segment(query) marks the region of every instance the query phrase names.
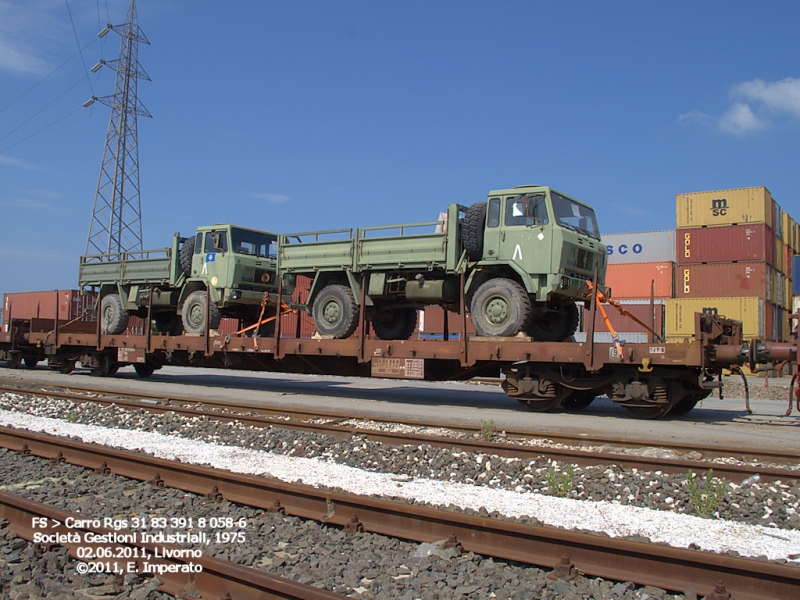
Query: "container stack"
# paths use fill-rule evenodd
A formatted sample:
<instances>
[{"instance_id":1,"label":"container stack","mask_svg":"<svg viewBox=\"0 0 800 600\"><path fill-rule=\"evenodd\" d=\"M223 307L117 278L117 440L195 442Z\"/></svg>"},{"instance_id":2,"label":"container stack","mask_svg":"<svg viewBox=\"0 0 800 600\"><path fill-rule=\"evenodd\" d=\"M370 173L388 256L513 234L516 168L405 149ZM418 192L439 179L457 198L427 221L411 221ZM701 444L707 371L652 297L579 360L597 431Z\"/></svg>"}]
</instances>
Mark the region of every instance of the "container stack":
<instances>
[{"instance_id":1,"label":"container stack","mask_svg":"<svg viewBox=\"0 0 800 600\"><path fill-rule=\"evenodd\" d=\"M612 297L622 305L625 310L644 323L649 323L651 314L650 304L651 290L654 298L654 330L659 336L664 337L664 309L666 300L673 297L676 242L675 229L633 233L609 234L602 236L602 242L606 246L608 263L605 282L612 290ZM613 306L606 309L611 325L623 341L644 343L648 341L648 331L628 317L621 315ZM595 323L595 341L610 341L611 336L602 318L598 312ZM588 325L584 317L581 322L582 336L576 335L576 340L583 342Z\"/></svg>"},{"instance_id":2,"label":"container stack","mask_svg":"<svg viewBox=\"0 0 800 600\"><path fill-rule=\"evenodd\" d=\"M676 196L677 242L674 299L666 301L666 332L668 339L681 339L694 335L694 312L711 312L743 322L743 337L782 341L788 337L787 317L791 304L791 277L792 259L798 248L797 224L773 199L766 187L747 188L682 194Z\"/></svg>"}]
</instances>

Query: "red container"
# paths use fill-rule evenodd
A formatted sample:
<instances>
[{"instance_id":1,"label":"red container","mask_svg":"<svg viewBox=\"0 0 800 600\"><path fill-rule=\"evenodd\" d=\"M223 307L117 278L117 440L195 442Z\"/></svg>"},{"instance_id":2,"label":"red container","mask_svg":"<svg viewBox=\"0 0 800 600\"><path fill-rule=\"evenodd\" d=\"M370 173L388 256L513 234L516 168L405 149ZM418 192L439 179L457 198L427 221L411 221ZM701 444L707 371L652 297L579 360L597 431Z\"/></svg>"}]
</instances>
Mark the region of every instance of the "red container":
<instances>
[{"instance_id":1,"label":"red container","mask_svg":"<svg viewBox=\"0 0 800 600\"><path fill-rule=\"evenodd\" d=\"M69 321L86 315L88 320L94 320L94 316L91 312L95 303L95 295L84 295L78 290L61 290L55 291L8 293L4 295L3 310L3 324L8 323L9 315L14 319L31 319L35 318L48 319L56 319L56 304L58 304L58 316L60 321Z\"/></svg>"},{"instance_id":2,"label":"red container","mask_svg":"<svg viewBox=\"0 0 800 600\"><path fill-rule=\"evenodd\" d=\"M676 234L677 264L722 263L751 261L764 261L776 267L776 239L772 229L764 224L749 224L720 227L706 227L686 229L678 229Z\"/></svg>"},{"instance_id":3,"label":"red container","mask_svg":"<svg viewBox=\"0 0 800 600\"><path fill-rule=\"evenodd\" d=\"M772 279L772 268L764 262L740 262L727 264L719 263L679 265L675 271L675 298L684 298L757 296L774 302Z\"/></svg>"},{"instance_id":4,"label":"red container","mask_svg":"<svg viewBox=\"0 0 800 600\"><path fill-rule=\"evenodd\" d=\"M612 299L632 299L649 297L651 293L651 282L654 282L654 297L659 298L673 297L674 262L652 262L645 263L609 264L607 270L605 284L612 289Z\"/></svg>"},{"instance_id":5,"label":"red container","mask_svg":"<svg viewBox=\"0 0 800 600\"><path fill-rule=\"evenodd\" d=\"M427 306L421 313L418 320L419 337L442 337L444 328L444 309L439 306ZM448 330L451 335L457 334L461 329L461 316L453 312L448 312ZM475 331L472 325L470 315L467 313L467 331L468 335L475 335Z\"/></svg>"},{"instance_id":6,"label":"red container","mask_svg":"<svg viewBox=\"0 0 800 600\"><path fill-rule=\"evenodd\" d=\"M647 329L630 318L621 314L618 309L609 304L604 304L603 307L615 332L647 332ZM637 300L619 301L622 308L645 324L649 324L650 314L650 307L649 300ZM665 306L662 300L656 300L654 307L654 331L662 337L664 333L664 312ZM598 307L596 314L594 332L607 332L608 328ZM587 331L590 311L584 308L579 330L583 332Z\"/></svg>"}]
</instances>

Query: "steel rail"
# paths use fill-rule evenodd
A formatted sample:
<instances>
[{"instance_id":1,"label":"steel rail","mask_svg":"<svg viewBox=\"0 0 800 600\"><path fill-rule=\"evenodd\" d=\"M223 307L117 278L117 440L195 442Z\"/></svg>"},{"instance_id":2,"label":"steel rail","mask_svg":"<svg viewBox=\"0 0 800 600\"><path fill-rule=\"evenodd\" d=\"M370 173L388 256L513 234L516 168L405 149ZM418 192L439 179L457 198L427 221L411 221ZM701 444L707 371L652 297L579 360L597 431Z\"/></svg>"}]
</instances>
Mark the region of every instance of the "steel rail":
<instances>
[{"instance_id":1,"label":"steel rail","mask_svg":"<svg viewBox=\"0 0 800 600\"><path fill-rule=\"evenodd\" d=\"M219 495L230 501L341 526L421 542L432 542L445 539L461 544L464 550L504 559L555 568L554 573L569 577L577 573L659 587L669 590L682 590L692 586L702 595L712 594L720 585L739 600L796 599L800 590L800 568L773 563L624 540L474 516L294 484L161 459L141 454L14 429L0 428L0 446L66 461L86 467L107 470L124 476L214 497Z\"/></svg>"},{"instance_id":2,"label":"steel rail","mask_svg":"<svg viewBox=\"0 0 800 600\"><path fill-rule=\"evenodd\" d=\"M690 469L697 472L713 469L716 476L738 483L756 474L765 482L800 478L800 471L759 465L718 463L708 460L694 460L675 458L663 458L613 452L586 451L573 448L552 448L544 446L533 446L422 434L400 433L328 424L319 424L243 414L250 411L250 405L215 402L215 406L233 412L223 412L186 407L190 402L185 399L177 404L171 398L169 403L125 400L126 392L110 397L88 396L63 392L50 392L26 391L23 393L47 395L82 403L89 402L107 405L115 404L128 409L140 409L159 414L171 412L187 417L206 417L225 422L238 421L246 425L260 428L275 427L336 436L344 439L357 436L389 445L427 445L443 448L457 447L470 452L495 455L526 460L543 457L581 466L614 465L624 468L651 471L659 470L673 474L685 473ZM773 456L762 452L759 459L766 462L780 462ZM0 390L20 392L21 388L0 386ZM729 449L729 456L742 455L742 450ZM692 448L680 447L682 452L690 452ZM190 404L209 404L199 400ZM134 393L130 396L142 396Z\"/></svg>"},{"instance_id":3,"label":"steel rail","mask_svg":"<svg viewBox=\"0 0 800 600\"><path fill-rule=\"evenodd\" d=\"M200 573L170 572L164 569L158 571L158 576L162 581L161 590L178 597L205 597L256 600L265 598L309 600L333 600L343 596L241 565L207 556L188 559L179 558L175 551L177 546L139 541L133 532L125 530L85 526L68 528L64 525L69 517L86 525L92 517L85 514L69 512L4 492L0 492L0 516L9 519L11 530L28 541L33 541L36 532L58 540L57 544L67 547L71 556L77 557L77 548L90 548L94 551L101 547L128 548L142 551L133 553L134 557L149 556L142 558L110 559L135 564L134 572L142 573L144 564L166 567L193 564L203 569ZM118 536L110 539L121 540L125 535L130 541L99 542L87 541L88 532L103 536ZM48 528L33 527L34 518L47 519Z\"/></svg>"}]
</instances>

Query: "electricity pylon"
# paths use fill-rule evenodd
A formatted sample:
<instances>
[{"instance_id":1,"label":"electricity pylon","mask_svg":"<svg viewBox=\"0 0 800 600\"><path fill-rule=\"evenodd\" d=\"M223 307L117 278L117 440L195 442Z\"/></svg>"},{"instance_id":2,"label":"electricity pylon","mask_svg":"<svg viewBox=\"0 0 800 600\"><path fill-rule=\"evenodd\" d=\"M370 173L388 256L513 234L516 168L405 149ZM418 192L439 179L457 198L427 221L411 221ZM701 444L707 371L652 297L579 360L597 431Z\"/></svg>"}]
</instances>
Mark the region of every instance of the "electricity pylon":
<instances>
[{"instance_id":1,"label":"electricity pylon","mask_svg":"<svg viewBox=\"0 0 800 600\"><path fill-rule=\"evenodd\" d=\"M119 58L111 61L101 61L91 69L96 73L103 65L111 67L116 71L116 86L114 96L95 97L83 104L85 108L97 101L112 108L86 247L86 255L142 251L142 220L139 175L138 132L138 116L152 117L139 100L137 94L139 79L151 81L138 62L138 42L150 44L138 25L135 0L131 0L126 21L123 25L107 25L98 35L101 39L112 30L121 36Z\"/></svg>"}]
</instances>

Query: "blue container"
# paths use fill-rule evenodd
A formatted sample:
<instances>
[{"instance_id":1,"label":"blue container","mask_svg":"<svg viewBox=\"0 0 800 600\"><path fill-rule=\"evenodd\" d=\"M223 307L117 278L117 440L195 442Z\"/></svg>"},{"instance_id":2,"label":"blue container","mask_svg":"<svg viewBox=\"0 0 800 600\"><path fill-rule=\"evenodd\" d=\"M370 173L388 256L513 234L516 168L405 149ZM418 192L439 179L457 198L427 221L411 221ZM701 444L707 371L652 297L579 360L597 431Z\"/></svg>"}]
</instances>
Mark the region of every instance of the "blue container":
<instances>
[{"instance_id":1,"label":"blue container","mask_svg":"<svg viewBox=\"0 0 800 600\"><path fill-rule=\"evenodd\" d=\"M793 296L800 296L800 255L792 257L792 292Z\"/></svg>"}]
</instances>

